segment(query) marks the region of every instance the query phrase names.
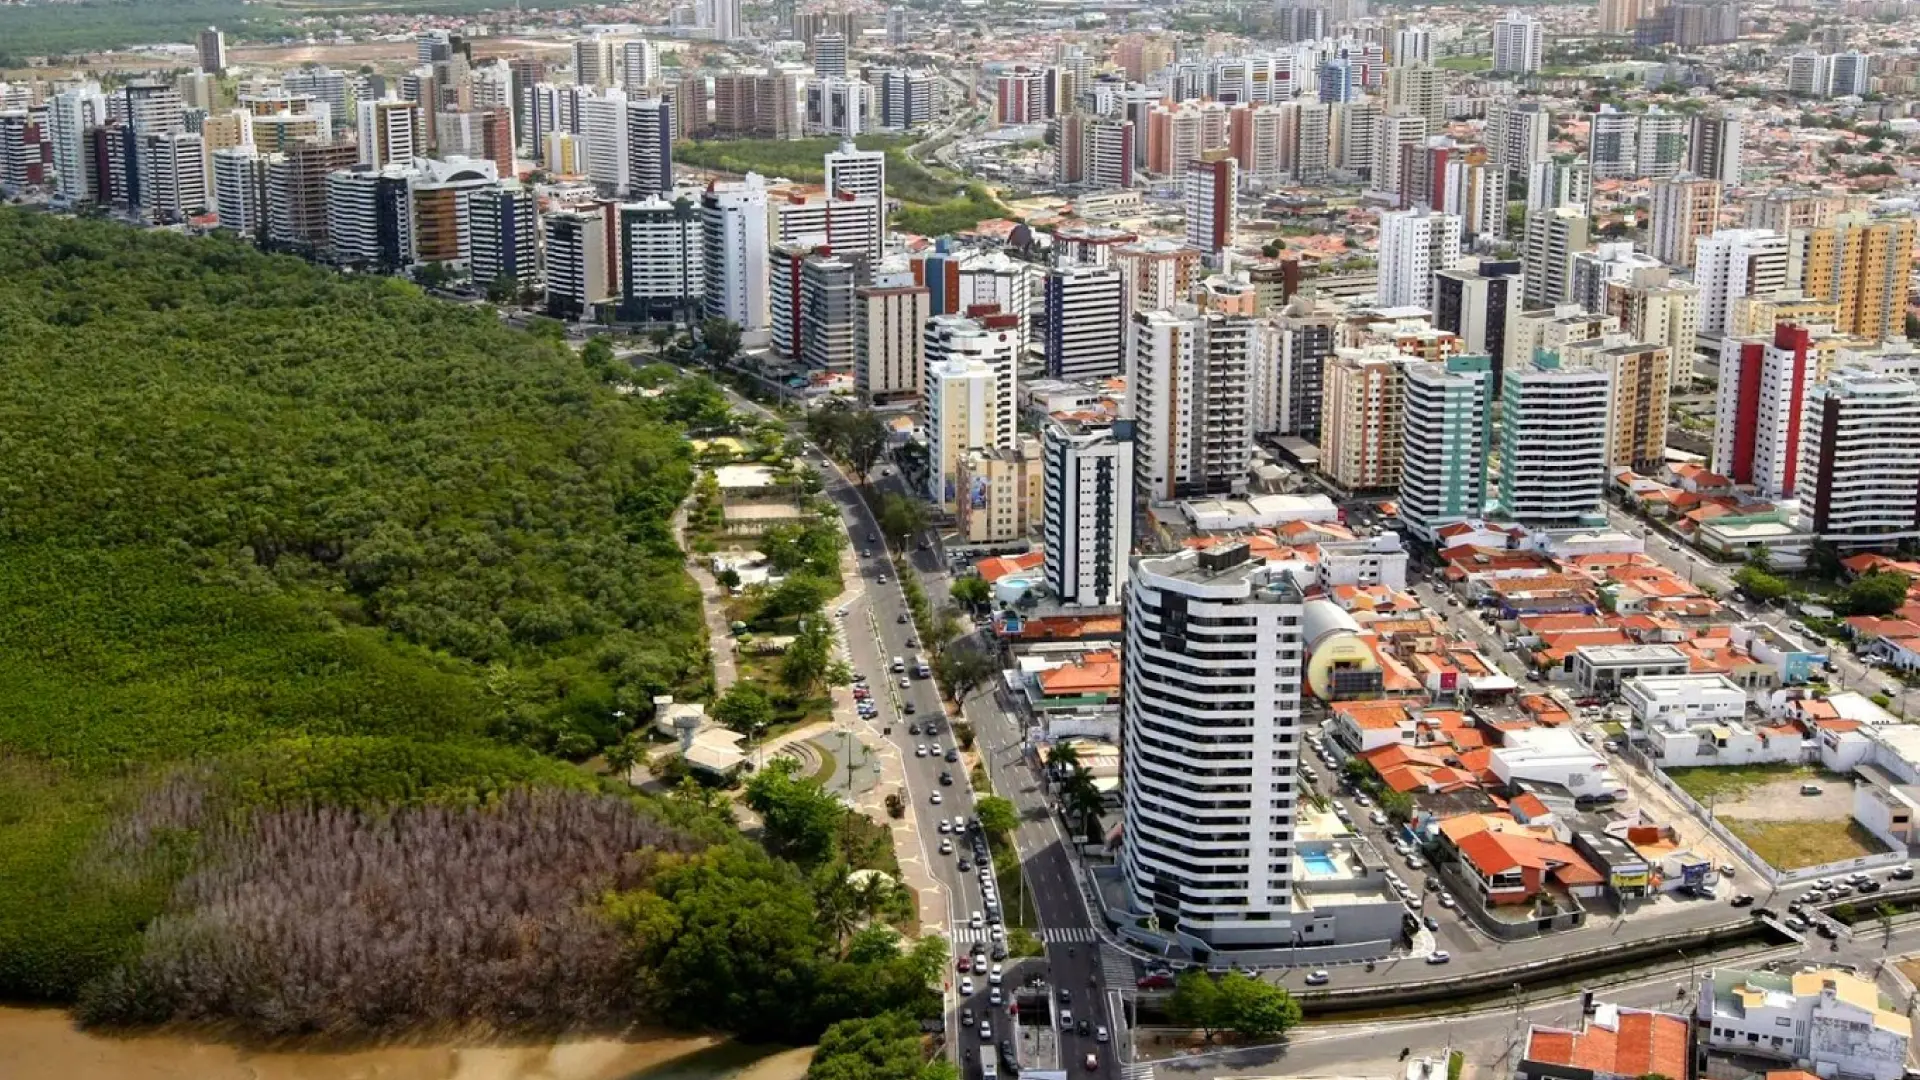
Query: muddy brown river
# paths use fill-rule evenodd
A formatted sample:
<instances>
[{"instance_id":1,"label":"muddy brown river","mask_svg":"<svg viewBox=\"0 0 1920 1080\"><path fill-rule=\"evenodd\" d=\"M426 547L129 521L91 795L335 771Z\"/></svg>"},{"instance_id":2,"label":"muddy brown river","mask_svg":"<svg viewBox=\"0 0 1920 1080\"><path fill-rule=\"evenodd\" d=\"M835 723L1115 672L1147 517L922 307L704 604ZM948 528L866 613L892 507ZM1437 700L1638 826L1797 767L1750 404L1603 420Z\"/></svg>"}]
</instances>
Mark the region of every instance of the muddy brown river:
<instances>
[{"instance_id":1,"label":"muddy brown river","mask_svg":"<svg viewBox=\"0 0 1920 1080\"><path fill-rule=\"evenodd\" d=\"M0 1007L0 1076L10 1080L801 1080L812 1052L809 1048L751 1047L716 1038L660 1032L620 1039L604 1038L517 1043L490 1043L482 1040L385 1044L356 1050L254 1049L170 1033L116 1037L81 1032L61 1010Z\"/></svg>"}]
</instances>

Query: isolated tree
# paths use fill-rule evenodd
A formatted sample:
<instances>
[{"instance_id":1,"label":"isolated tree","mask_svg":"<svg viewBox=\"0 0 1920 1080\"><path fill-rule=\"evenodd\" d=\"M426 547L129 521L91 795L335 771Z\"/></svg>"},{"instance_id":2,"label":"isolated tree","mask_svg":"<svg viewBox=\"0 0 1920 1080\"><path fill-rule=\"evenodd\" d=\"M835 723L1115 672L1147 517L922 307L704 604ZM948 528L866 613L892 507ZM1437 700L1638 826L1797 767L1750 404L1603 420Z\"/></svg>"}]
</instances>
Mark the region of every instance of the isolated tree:
<instances>
[{"instance_id":1,"label":"isolated tree","mask_svg":"<svg viewBox=\"0 0 1920 1080\"><path fill-rule=\"evenodd\" d=\"M1748 596L1759 602L1770 603L1787 595L1792 590L1787 582L1761 568L1749 565L1735 572L1732 579Z\"/></svg>"},{"instance_id":2,"label":"isolated tree","mask_svg":"<svg viewBox=\"0 0 1920 1080\"><path fill-rule=\"evenodd\" d=\"M724 318L712 317L704 320L700 325L700 342L709 363L715 367L727 367L739 353L741 345L741 331L738 325Z\"/></svg>"},{"instance_id":3,"label":"isolated tree","mask_svg":"<svg viewBox=\"0 0 1920 1080\"><path fill-rule=\"evenodd\" d=\"M978 608L991 602L992 588L984 579L973 576L958 578L950 586L950 595L955 601L973 608Z\"/></svg>"},{"instance_id":4,"label":"isolated tree","mask_svg":"<svg viewBox=\"0 0 1920 1080\"><path fill-rule=\"evenodd\" d=\"M924 505L917 500L909 499L896 493L889 493L882 499L878 519L882 532L895 543L899 543L922 531L926 525L926 513Z\"/></svg>"},{"instance_id":5,"label":"isolated tree","mask_svg":"<svg viewBox=\"0 0 1920 1080\"><path fill-rule=\"evenodd\" d=\"M742 680L734 683L712 707L713 718L729 729L744 735L754 736L771 724L775 715L773 703L761 686L750 680Z\"/></svg>"},{"instance_id":6,"label":"isolated tree","mask_svg":"<svg viewBox=\"0 0 1920 1080\"><path fill-rule=\"evenodd\" d=\"M1872 572L1862 576L1847 587L1844 596L1847 612L1856 615L1883 616L1891 614L1905 603L1910 583L1905 574L1885 572Z\"/></svg>"},{"instance_id":7,"label":"isolated tree","mask_svg":"<svg viewBox=\"0 0 1920 1080\"><path fill-rule=\"evenodd\" d=\"M746 804L763 818L765 843L773 853L805 866L819 866L832 855L835 839L845 807L815 780L799 776L800 764L792 758L779 757L757 772L747 785Z\"/></svg>"},{"instance_id":8,"label":"isolated tree","mask_svg":"<svg viewBox=\"0 0 1920 1080\"><path fill-rule=\"evenodd\" d=\"M1018 812L1011 800L998 796L988 796L976 801L976 815L983 830L992 836L1000 837L1009 836L1018 825Z\"/></svg>"},{"instance_id":9,"label":"isolated tree","mask_svg":"<svg viewBox=\"0 0 1920 1080\"><path fill-rule=\"evenodd\" d=\"M629 733L607 747L603 753L603 759L611 775L624 780L645 755L644 747L635 733Z\"/></svg>"},{"instance_id":10,"label":"isolated tree","mask_svg":"<svg viewBox=\"0 0 1920 1080\"><path fill-rule=\"evenodd\" d=\"M1264 1040L1276 1038L1300 1023L1303 1015L1300 1006L1285 989L1234 970L1222 976L1217 983L1218 1020L1221 1026L1231 1029L1246 1040Z\"/></svg>"},{"instance_id":11,"label":"isolated tree","mask_svg":"<svg viewBox=\"0 0 1920 1080\"><path fill-rule=\"evenodd\" d=\"M1199 1029L1207 1042L1211 1042L1217 1032L1223 1028L1223 1001L1219 986L1211 976L1199 969L1190 969L1180 974L1165 1004L1166 1015L1175 1024L1183 1027Z\"/></svg>"},{"instance_id":12,"label":"isolated tree","mask_svg":"<svg viewBox=\"0 0 1920 1080\"><path fill-rule=\"evenodd\" d=\"M798 694L810 693L825 681L832 661L832 638L825 616L817 612L807 618L799 633L784 653L781 671L781 682Z\"/></svg>"}]
</instances>

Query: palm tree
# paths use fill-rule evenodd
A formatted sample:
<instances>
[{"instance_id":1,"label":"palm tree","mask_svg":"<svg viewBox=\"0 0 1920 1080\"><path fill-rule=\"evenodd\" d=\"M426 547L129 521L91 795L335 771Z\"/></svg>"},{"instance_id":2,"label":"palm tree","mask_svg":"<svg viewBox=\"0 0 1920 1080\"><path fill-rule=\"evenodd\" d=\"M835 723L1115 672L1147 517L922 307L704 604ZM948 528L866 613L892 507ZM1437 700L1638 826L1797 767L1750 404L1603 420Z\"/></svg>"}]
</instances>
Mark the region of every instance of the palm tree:
<instances>
[{"instance_id":1,"label":"palm tree","mask_svg":"<svg viewBox=\"0 0 1920 1080\"><path fill-rule=\"evenodd\" d=\"M865 876L855 888L855 898L859 911L869 920L879 917L886 909L892 898L894 887L892 882L885 875L878 873L870 873Z\"/></svg>"},{"instance_id":2,"label":"palm tree","mask_svg":"<svg viewBox=\"0 0 1920 1080\"><path fill-rule=\"evenodd\" d=\"M1051 745L1048 754L1048 764L1065 768L1072 768L1079 765L1080 760L1077 746L1070 743L1059 742Z\"/></svg>"},{"instance_id":3,"label":"palm tree","mask_svg":"<svg viewBox=\"0 0 1920 1080\"><path fill-rule=\"evenodd\" d=\"M848 869L843 865L837 864L822 868L814 883L817 917L823 930L829 934L834 942L836 955L843 954L847 941L859 924L861 916L854 886L848 881Z\"/></svg>"},{"instance_id":4,"label":"palm tree","mask_svg":"<svg viewBox=\"0 0 1920 1080\"><path fill-rule=\"evenodd\" d=\"M1081 833L1091 841L1097 841L1095 825L1105 808L1102 794L1098 788L1090 771L1076 764L1062 788L1062 800L1070 817L1078 821Z\"/></svg>"}]
</instances>

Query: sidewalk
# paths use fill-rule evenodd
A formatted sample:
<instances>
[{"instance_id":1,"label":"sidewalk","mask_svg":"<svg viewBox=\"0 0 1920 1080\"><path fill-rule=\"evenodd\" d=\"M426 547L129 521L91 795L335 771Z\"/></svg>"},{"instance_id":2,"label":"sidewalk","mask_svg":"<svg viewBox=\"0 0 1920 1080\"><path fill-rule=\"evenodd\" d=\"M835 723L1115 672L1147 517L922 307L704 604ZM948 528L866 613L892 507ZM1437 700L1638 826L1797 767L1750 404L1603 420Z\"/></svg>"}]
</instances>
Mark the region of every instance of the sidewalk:
<instances>
[{"instance_id":1,"label":"sidewalk","mask_svg":"<svg viewBox=\"0 0 1920 1080\"><path fill-rule=\"evenodd\" d=\"M702 596L702 610L708 632L708 642L714 679L714 698L724 695L737 679L731 627L726 617L724 606L729 596L728 591L713 577L703 556L688 550L685 538L687 504L683 502L674 515L671 525L676 546L686 554L686 564L689 573L700 589Z\"/></svg>"}]
</instances>

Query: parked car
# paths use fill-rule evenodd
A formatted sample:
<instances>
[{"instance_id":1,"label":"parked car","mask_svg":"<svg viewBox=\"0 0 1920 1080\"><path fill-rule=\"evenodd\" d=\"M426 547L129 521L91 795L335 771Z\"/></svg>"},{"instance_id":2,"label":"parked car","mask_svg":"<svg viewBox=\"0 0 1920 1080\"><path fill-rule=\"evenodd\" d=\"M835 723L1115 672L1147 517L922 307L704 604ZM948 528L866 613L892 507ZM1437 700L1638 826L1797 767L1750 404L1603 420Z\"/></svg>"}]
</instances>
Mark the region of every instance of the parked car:
<instances>
[{"instance_id":1,"label":"parked car","mask_svg":"<svg viewBox=\"0 0 1920 1080\"><path fill-rule=\"evenodd\" d=\"M1174 980L1170 974L1162 973L1151 973L1141 977L1137 981L1137 988L1142 989L1170 989L1174 984Z\"/></svg>"}]
</instances>

